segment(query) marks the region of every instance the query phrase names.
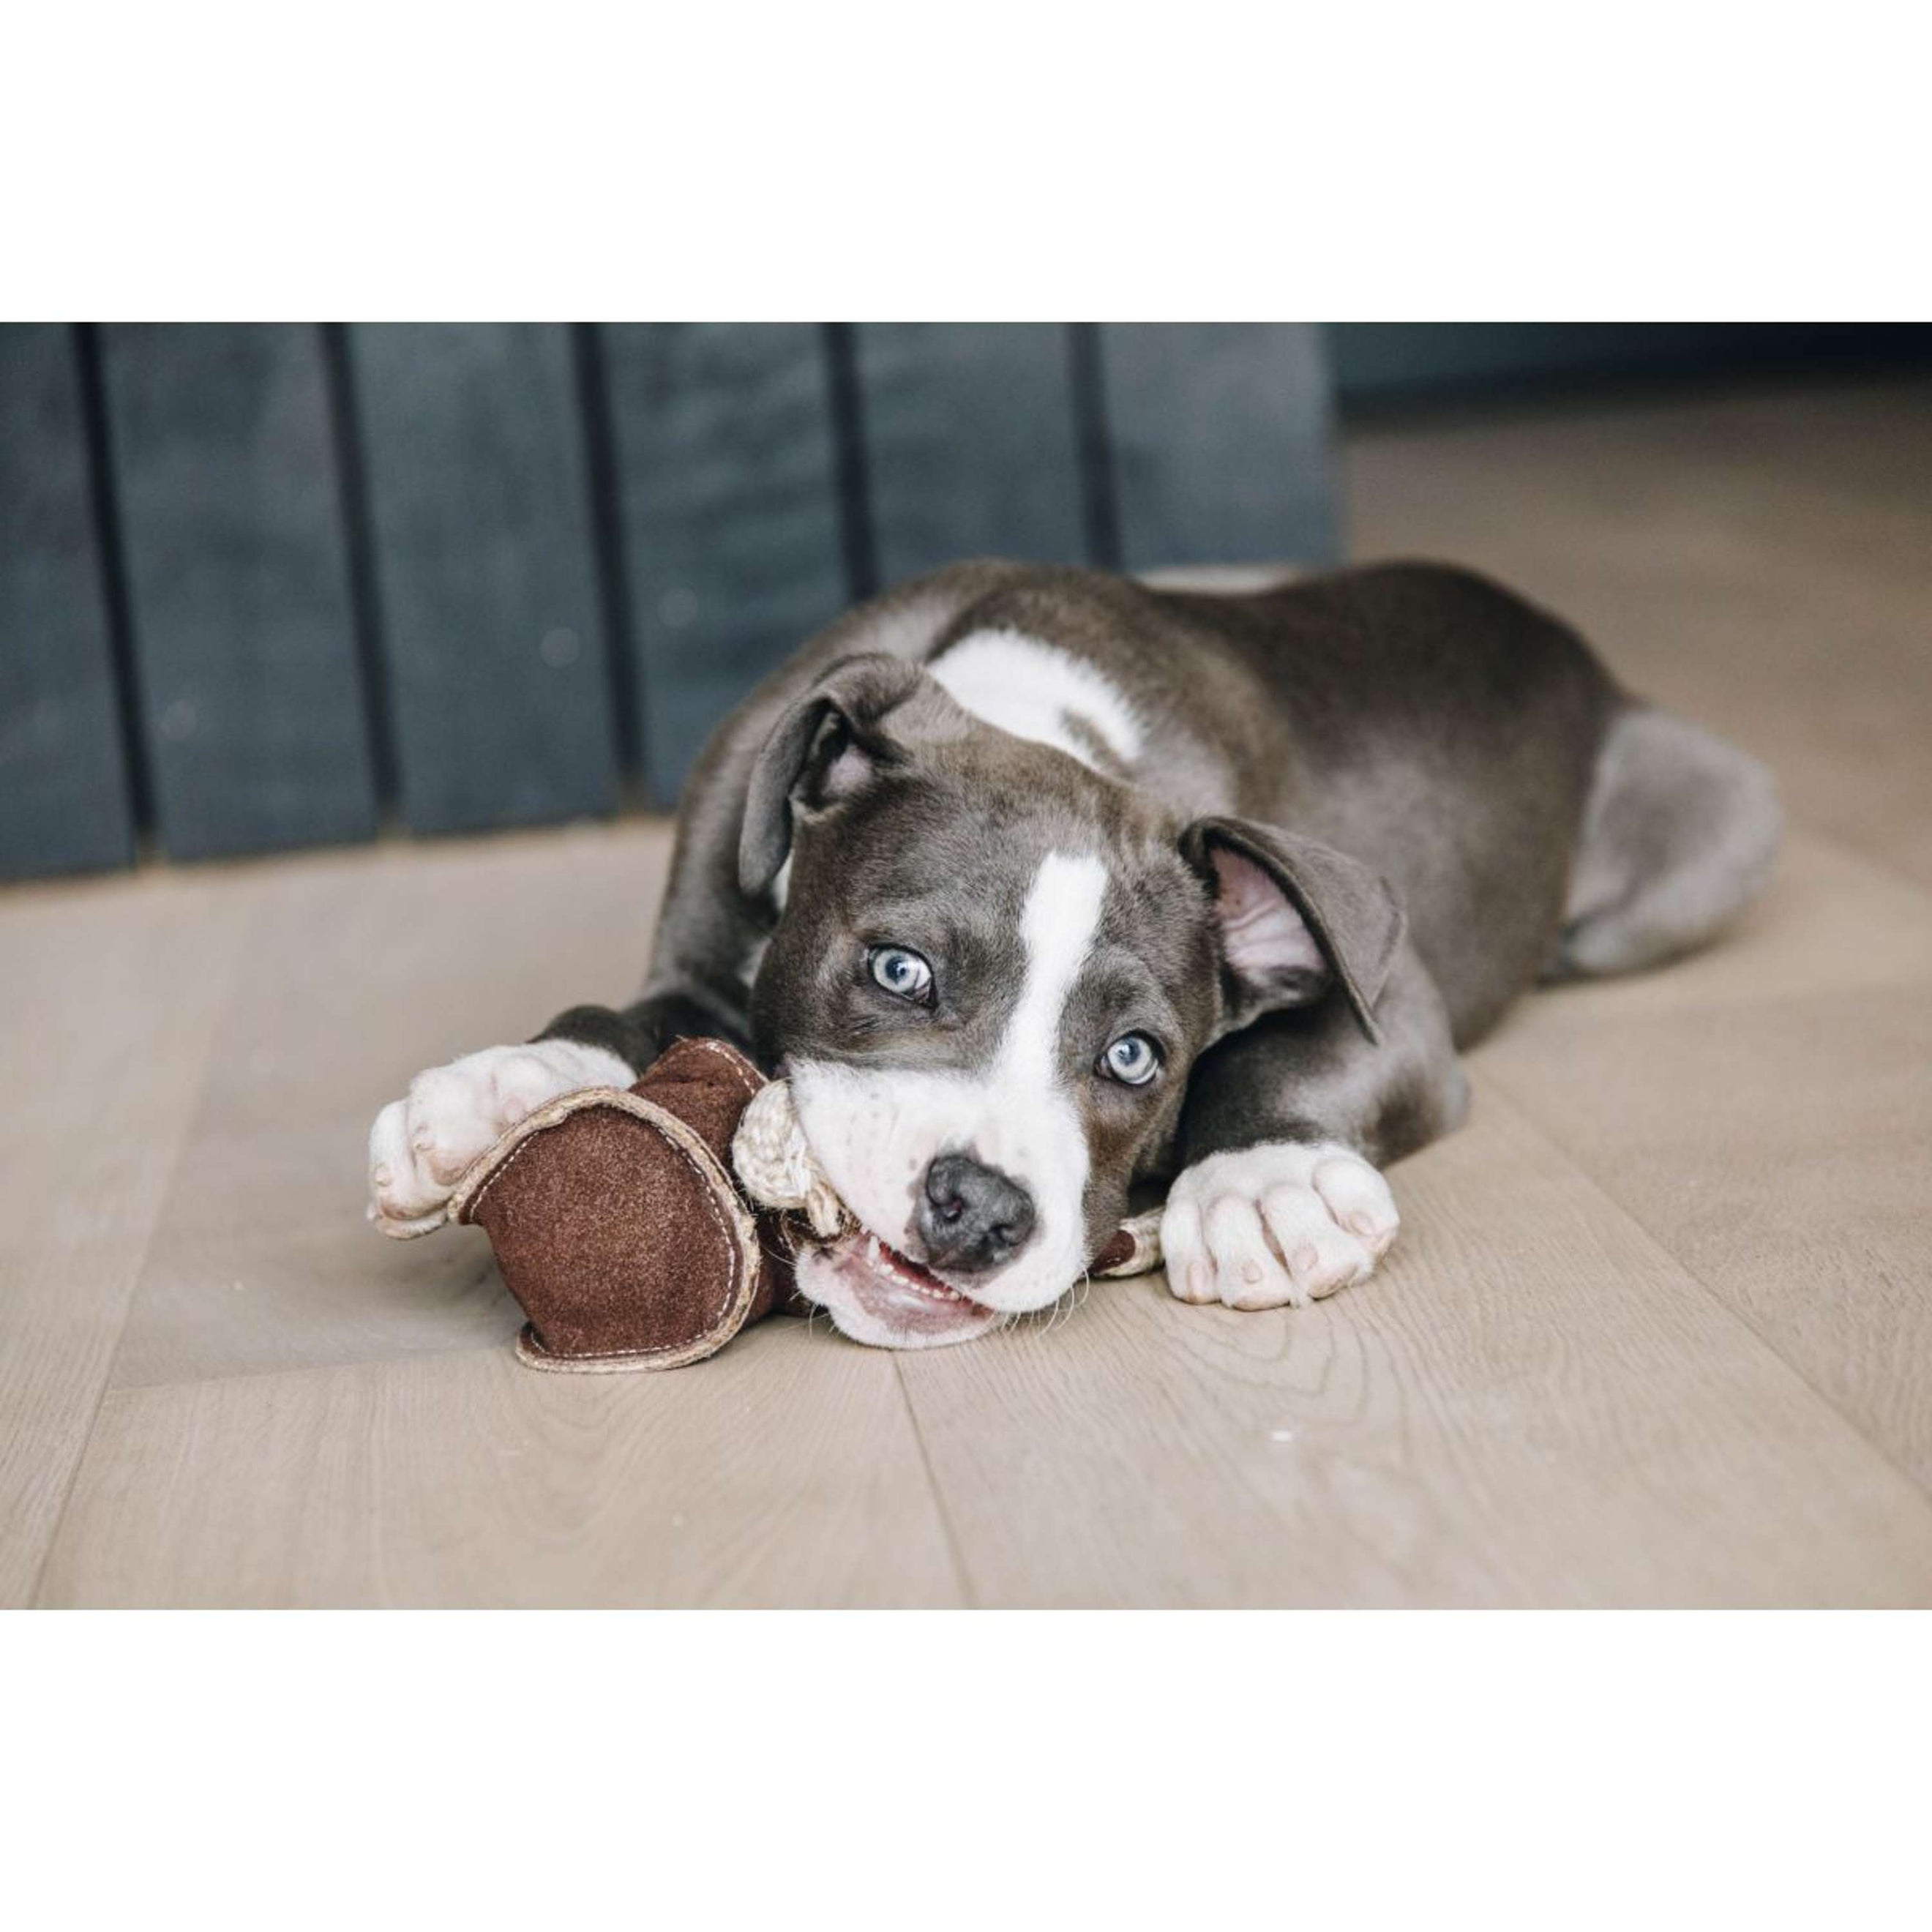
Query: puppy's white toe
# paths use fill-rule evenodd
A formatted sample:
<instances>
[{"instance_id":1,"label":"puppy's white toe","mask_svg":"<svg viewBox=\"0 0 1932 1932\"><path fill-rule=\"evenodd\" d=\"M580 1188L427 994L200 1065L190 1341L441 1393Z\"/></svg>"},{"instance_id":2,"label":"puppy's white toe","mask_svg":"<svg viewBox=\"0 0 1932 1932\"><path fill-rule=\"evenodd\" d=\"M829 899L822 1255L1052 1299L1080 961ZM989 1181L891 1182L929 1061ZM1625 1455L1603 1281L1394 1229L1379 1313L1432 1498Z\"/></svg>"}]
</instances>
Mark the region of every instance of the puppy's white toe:
<instances>
[{"instance_id":1,"label":"puppy's white toe","mask_svg":"<svg viewBox=\"0 0 1932 1932\"><path fill-rule=\"evenodd\" d=\"M1279 1306L1296 1299L1294 1288L1273 1248L1256 1204L1244 1195L1229 1191L1212 1200L1203 1219L1218 1298L1231 1306L1250 1310Z\"/></svg>"},{"instance_id":2,"label":"puppy's white toe","mask_svg":"<svg viewBox=\"0 0 1932 1932\"><path fill-rule=\"evenodd\" d=\"M1312 1170L1312 1181L1336 1224L1354 1234L1378 1260L1393 1242L1399 1229L1400 1217L1388 1182L1373 1167L1356 1155L1345 1152L1322 1161Z\"/></svg>"},{"instance_id":3,"label":"puppy's white toe","mask_svg":"<svg viewBox=\"0 0 1932 1932\"><path fill-rule=\"evenodd\" d=\"M1190 1198L1171 1199L1162 1220L1161 1233L1166 1276L1170 1292L1178 1298L1196 1304L1216 1300L1214 1267L1208 1257L1198 1205Z\"/></svg>"},{"instance_id":4,"label":"puppy's white toe","mask_svg":"<svg viewBox=\"0 0 1932 1932\"><path fill-rule=\"evenodd\" d=\"M412 1146L406 1101L396 1101L383 1108L372 1125L369 1143L370 1198L378 1219L409 1221L430 1210L441 1197L433 1182L419 1172L416 1151Z\"/></svg>"},{"instance_id":5,"label":"puppy's white toe","mask_svg":"<svg viewBox=\"0 0 1932 1932\"><path fill-rule=\"evenodd\" d=\"M1321 1298L1365 1276L1373 1268L1373 1257L1358 1236L1336 1224L1323 1196L1312 1186L1288 1184L1273 1188L1262 1198L1262 1215L1294 1286L1292 1300L1298 1306Z\"/></svg>"},{"instance_id":6,"label":"puppy's white toe","mask_svg":"<svg viewBox=\"0 0 1932 1932\"><path fill-rule=\"evenodd\" d=\"M1394 1238L1399 1221L1387 1183L1366 1161L1338 1144L1281 1142L1211 1156L1183 1172L1171 1192L1161 1227L1170 1291L1183 1300L1199 1303L1216 1300L1240 1310L1306 1305L1367 1276Z\"/></svg>"}]
</instances>

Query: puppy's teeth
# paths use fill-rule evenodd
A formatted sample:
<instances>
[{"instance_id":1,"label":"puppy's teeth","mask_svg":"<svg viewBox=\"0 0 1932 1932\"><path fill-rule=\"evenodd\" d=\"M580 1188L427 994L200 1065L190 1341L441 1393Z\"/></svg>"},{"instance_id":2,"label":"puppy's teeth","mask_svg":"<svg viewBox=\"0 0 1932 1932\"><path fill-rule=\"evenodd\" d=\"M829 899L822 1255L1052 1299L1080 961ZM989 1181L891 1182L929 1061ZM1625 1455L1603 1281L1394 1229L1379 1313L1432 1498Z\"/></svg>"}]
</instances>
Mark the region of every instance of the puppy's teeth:
<instances>
[{"instance_id":1,"label":"puppy's teeth","mask_svg":"<svg viewBox=\"0 0 1932 1932\"><path fill-rule=\"evenodd\" d=\"M902 1289L937 1303L958 1305L968 1303L970 1298L935 1279L868 1230L864 1234L861 1250L865 1262L875 1274Z\"/></svg>"}]
</instances>

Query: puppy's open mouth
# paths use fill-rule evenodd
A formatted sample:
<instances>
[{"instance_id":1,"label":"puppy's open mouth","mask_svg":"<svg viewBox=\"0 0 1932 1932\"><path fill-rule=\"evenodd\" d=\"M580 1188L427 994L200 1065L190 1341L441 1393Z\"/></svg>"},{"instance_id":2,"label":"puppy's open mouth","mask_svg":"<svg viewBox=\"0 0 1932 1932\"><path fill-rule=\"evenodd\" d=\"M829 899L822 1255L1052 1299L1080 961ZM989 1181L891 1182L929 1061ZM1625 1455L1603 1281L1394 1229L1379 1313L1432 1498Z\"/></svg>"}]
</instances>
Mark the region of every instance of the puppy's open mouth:
<instances>
[{"instance_id":1,"label":"puppy's open mouth","mask_svg":"<svg viewBox=\"0 0 1932 1932\"><path fill-rule=\"evenodd\" d=\"M941 1346L974 1338L1000 1321L1000 1312L980 1304L868 1232L860 1230L800 1257L798 1283L805 1293L826 1309L839 1328L854 1339L875 1346L904 1348Z\"/></svg>"}]
</instances>

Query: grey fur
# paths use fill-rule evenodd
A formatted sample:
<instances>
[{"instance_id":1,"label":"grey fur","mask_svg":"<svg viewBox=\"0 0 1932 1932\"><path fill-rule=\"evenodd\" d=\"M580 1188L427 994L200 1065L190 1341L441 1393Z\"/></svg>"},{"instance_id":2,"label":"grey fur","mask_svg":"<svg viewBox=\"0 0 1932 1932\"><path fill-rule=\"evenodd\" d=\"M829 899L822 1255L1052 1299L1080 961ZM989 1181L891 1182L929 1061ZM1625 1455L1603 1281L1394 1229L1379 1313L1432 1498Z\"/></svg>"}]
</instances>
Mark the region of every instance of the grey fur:
<instances>
[{"instance_id":1,"label":"grey fur","mask_svg":"<svg viewBox=\"0 0 1932 1932\"><path fill-rule=\"evenodd\" d=\"M1614 717L1599 753L1574 859L1558 951L1549 976L1560 978L1628 972L1660 964L1701 944L1756 896L1769 878L1782 832L1782 814L1771 774L1756 760L1690 723L1648 706L1630 706Z\"/></svg>"},{"instance_id":2,"label":"grey fur","mask_svg":"<svg viewBox=\"0 0 1932 1932\"><path fill-rule=\"evenodd\" d=\"M688 789L672 877L644 998L626 1011L574 1008L546 1032L610 1048L640 1069L678 1033L722 1033L774 1062L799 1051L872 1064L973 1066L988 1052L1018 991L1012 934L1028 882L1050 850L1096 850L1111 874L1098 946L1069 1009L1069 1049L1131 1012L1162 1030L1171 1058L1158 1091L1133 1096L1089 1082L1090 1227L1104 1232L1132 1183L1214 1153L1276 1138L1338 1140L1386 1162L1454 1126L1467 1105L1456 1054L1541 974L1622 970L1666 957L1706 938L1762 885L1777 843L1776 804L1762 769L1715 739L1625 698L1574 632L1514 595L1470 573L1426 565L1384 565L1238 595L1170 590L1082 571L974 562L920 580L848 615L760 688L714 736ZM919 668L976 630L1016 630L1094 664L1133 707L1145 739L1132 769L1104 772L972 718ZM1316 983L1256 988L1226 984L1205 854L1218 837L1264 865L1304 914L1332 969ZM929 946L946 960L952 1009L924 1020L881 1009L856 976L867 934ZM772 883L788 855L793 870L782 916Z\"/></svg>"}]
</instances>

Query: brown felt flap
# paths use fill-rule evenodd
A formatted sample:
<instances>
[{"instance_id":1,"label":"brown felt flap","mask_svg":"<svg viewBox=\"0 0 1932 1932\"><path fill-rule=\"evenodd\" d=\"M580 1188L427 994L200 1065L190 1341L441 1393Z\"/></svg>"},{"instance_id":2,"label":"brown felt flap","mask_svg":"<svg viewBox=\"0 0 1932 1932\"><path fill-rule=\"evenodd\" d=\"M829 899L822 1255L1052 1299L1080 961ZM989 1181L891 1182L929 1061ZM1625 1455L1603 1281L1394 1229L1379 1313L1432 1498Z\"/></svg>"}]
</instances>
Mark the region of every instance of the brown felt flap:
<instances>
[{"instance_id":1,"label":"brown felt flap","mask_svg":"<svg viewBox=\"0 0 1932 1932\"><path fill-rule=\"evenodd\" d=\"M674 1366L703 1358L790 1294L790 1264L776 1228L760 1228L739 1193L728 1165L730 1141L746 1105L764 1082L747 1060L722 1042L679 1042L628 1092L596 1089L561 1097L522 1122L460 1183L450 1206L453 1218L482 1226L490 1236L506 1284L530 1318L518 1354L533 1366L605 1370Z\"/></svg>"},{"instance_id":2,"label":"brown felt flap","mask_svg":"<svg viewBox=\"0 0 1932 1932\"><path fill-rule=\"evenodd\" d=\"M542 1350L555 1358L632 1357L638 1361L694 1359L728 1340L750 1312L752 1283L747 1255L756 1256L748 1216L725 1190L714 1167L668 1136L661 1124L606 1103L581 1106L521 1141L469 1199L465 1216L488 1231L506 1285L524 1309Z\"/></svg>"},{"instance_id":3,"label":"brown felt flap","mask_svg":"<svg viewBox=\"0 0 1932 1932\"><path fill-rule=\"evenodd\" d=\"M694 1128L718 1157L729 1166L731 1141L746 1105L766 1083L746 1058L724 1042L709 1039L688 1039L675 1042L662 1053L631 1090L660 1105Z\"/></svg>"}]
</instances>

